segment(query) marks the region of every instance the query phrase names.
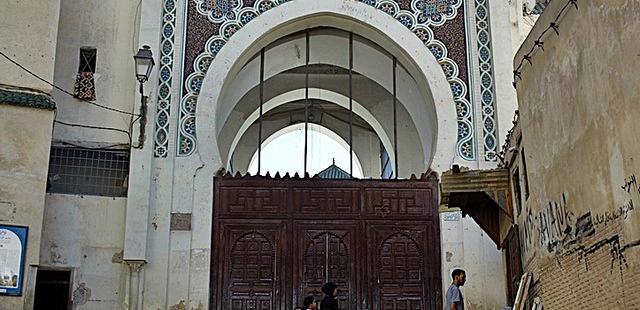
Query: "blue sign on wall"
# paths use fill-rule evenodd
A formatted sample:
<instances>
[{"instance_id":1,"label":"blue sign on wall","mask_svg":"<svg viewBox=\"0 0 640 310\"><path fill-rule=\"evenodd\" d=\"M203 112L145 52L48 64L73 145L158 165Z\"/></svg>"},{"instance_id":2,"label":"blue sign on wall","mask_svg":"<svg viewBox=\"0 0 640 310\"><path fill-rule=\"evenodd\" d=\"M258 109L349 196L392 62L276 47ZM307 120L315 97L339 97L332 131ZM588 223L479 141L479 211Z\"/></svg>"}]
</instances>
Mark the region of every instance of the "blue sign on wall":
<instances>
[{"instance_id":1,"label":"blue sign on wall","mask_svg":"<svg viewBox=\"0 0 640 310\"><path fill-rule=\"evenodd\" d=\"M22 288L27 241L28 227L0 225L0 295L11 295L20 296L22 293Z\"/></svg>"}]
</instances>

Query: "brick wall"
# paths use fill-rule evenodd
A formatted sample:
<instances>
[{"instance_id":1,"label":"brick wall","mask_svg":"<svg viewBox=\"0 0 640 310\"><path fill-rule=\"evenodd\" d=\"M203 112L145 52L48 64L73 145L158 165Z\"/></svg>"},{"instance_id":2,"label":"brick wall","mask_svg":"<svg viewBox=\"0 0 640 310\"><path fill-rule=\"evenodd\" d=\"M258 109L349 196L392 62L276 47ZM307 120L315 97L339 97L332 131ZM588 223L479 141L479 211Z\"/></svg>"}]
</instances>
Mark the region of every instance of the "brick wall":
<instances>
[{"instance_id":1,"label":"brick wall","mask_svg":"<svg viewBox=\"0 0 640 310\"><path fill-rule=\"evenodd\" d=\"M546 309L640 309L640 176L640 146L638 139L640 112L640 81L638 56L640 41L630 33L640 32L640 0L599 0L577 1L578 10L566 0L551 1L513 61L516 67L522 59L525 65L520 68L517 86L519 109L519 124L522 135L521 149L515 154L524 158L518 163L521 175L530 185L530 196L525 195L521 213L516 214L516 222L520 228L524 271L534 274L529 293L530 300L538 296ZM531 55L524 55L543 40L544 48ZM544 30L553 22L559 24L559 32ZM569 8L557 22L556 17L564 7ZM537 41L544 31L544 37Z\"/></svg>"},{"instance_id":2,"label":"brick wall","mask_svg":"<svg viewBox=\"0 0 640 310\"><path fill-rule=\"evenodd\" d=\"M620 240L620 223L611 223L583 243L577 250L573 250L546 261L539 269L540 285L543 289L539 293L544 303L545 309L640 309L640 284L638 258L639 254L637 249L631 248L623 249L625 240Z\"/></svg>"}]
</instances>

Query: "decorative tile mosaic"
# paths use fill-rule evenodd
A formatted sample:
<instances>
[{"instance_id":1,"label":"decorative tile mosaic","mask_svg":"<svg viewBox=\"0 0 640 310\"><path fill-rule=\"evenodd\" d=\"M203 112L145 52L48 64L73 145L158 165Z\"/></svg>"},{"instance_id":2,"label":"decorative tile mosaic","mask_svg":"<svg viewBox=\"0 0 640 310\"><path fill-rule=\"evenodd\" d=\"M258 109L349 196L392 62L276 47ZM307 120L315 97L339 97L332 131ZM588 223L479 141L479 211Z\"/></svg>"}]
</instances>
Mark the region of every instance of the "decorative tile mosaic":
<instances>
[{"instance_id":1,"label":"decorative tile mosaic","mask_svg":"<svg viewBox=\"0 0 640 310\"><path fill-rule=\"evenodd\" d=\"M466 31L465 26L464 6L458 7L458 13L455 18L439 27L433 27L434 39L443 43L447 48L448 56L458 67L458 76L468 87L469 83L468 75ZM475 156L474 111L471 101L471 92L467 91L465 96L461 98L456 98L456 106L458 125L458 137L457 148L459 156L467 160L474 160ZM448 71L448 65L441 63L446 75Z\"/></svg>"},{"instance_id":2,"label":"decorative tile mosaic","mask_svg":"<svg viewBox=\"0 0 640 310\"><path fill-rule=\"evenodd\" d=\"M491 39L489 23L489 9L487 0L475 0L476 12L475 18L476 22L478 51L480 78L482 117L483 138L484 152L484 160L493 162L497 161L497 152L498 144L496 136L497 128L495 114L495 103L493 75L493 62L491 48Z\"/></svg>"},{"instance_id":3,"label":"decorative tile mosaic","mask_svg":"<svg viewBox=\"0 0 640 310\"><path fill-rule=\"evenodd\" d=\"M176 5L175 0L165 0L163 7L162 34L160 42L160 50L158 96L156 114L154 137L154 156L161 158L167 157L168 151L168 142L169 122L171 103L171 96L172 78L174 58L174 46L176 18Z\"/></svg>"},{"instance_id":4,"label":"decorative tile mosaic","mask_svg":"<svg viewBox=\"0 0 640 310\"><path fill-rule=\"evenodd\" d=\"M56 110L56 104L50 95L35 91L31 91L23 89L4 88L1 84L0 87L0 105L4 104L18 106L35 108L49 110Z\"/></svg>"},{"instance_id":5,"label":"decorative tile mosaic","mask_svg":"<svg viewBox=\"0 0 640 310\"><path fill-rule=\"evenodd\" d=\"M357 0L386 12L412 31L434 55L442 67L449 82L458 114L458 154L467 160L475 160L474 143L473 108L469 101L466 57L466 37L464 33L464 9L461 0ZM183 87L183 95L180 105L177 152L178 156L188 156L197 149L197 140L195 130L196 123L195 114L197 98L209 65L231 36L250 21L265 11L286 2L295 0L190 0L188 6L185 59Z\"/></svg>"}]
</instances>

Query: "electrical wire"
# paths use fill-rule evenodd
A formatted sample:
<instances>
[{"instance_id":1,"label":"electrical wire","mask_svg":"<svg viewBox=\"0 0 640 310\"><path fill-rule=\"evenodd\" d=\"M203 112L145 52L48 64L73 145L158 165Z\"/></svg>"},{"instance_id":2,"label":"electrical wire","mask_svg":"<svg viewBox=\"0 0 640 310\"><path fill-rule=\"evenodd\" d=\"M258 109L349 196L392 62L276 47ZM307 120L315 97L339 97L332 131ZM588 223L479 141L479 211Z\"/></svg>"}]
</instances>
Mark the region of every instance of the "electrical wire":
<instances>
[{"instance_id":1,"label":"electrical wire","mask_svg":"<svg viewBox=\"0 0 640 310\"><path fill-rule=\"evenodd\" d=\"M105 150L112 149L118 150L120 146L121 147L126 147L130 145L126 143L121 143L105 145L106 146L93 147L85 146L65 141L61 141L59 142L55 142L64 145L68 145L72 146L76 148L91 150Z\"/></svg>"},{"instance_id":2,"label":"electrical wire","mask_svg":"<svg viewBox=\"0 0 640 310\"><path fill-rule=\"evenodd\" d=\"M96 126L65 122L57 120L57 110L54 114L54 125L57 124L70 127L74 127L121 132L126 134L129 142L128 145L130 149L132 146L132 137L131 133L133 130L133 126L142 116L139 114L132 113L105 106L97 103L93 101L76 98L77 99L107 110L131 116L131 120L129 124L129 131L117 128L110 127ZM39 80L66 94L75 98L73 94L41 77L8 56L4 52L0 51L0 55L12 63ZM127 145L128 144L115 144L108 147ZM76 145L69 143L66 144L77 146ZM16 87L14 88L18 89L21 87ZM91 148L83 147L89 149ZM6 85L12 87L12 86Z\"/></svg>"},{"instance_id":3,"label":"electrical wire","mask_svg":"<svg viewBox=\"0 0 640 310\"><path fill-rule=\"evenodd\" d=\"M74 94L48 81L30 70L8 56L4 52L0 51L0 55L2 56L12 63L31 75L43 82L64 93L75 98L74 95ZM81 101L85 102L103 109L123 114L134 116L140 116L136 114L109 107L102 105L90 100L76 98Z\"/></svg>"},{"instance_id":4,"label":"electrical wire","mask_svg":"<svg viewBox=\"0 0 640 310\"><path fill-rule=\"evenodd\" d=\"M58 120L54 120L54 122L63 125L73 127L80 127L84 128L97 129L115 131L124 133L128 135L129 135L129 132L125 130L117 128L109 127L95 126L79 124L63 122Z\"/></svg>"},{"instance_id":5,"label":"electrical wire","mask_svg":"<svg viewBox=\"0 0 640 310\"><path fill-rule=\"evenodd\" d=\"M140 119L139 115L134 121L133 118L129 126L129 131L117 128L110 127L96 126L65 122L56 120L57 114L56 112L54 115L54 125L59 124L64 126L73 127L86 128L90 129L103 130L119 132L127 134L128 144L122 143L112 145L108 147L128 145L130 149L132 146L132 136L131 134L133 125L136 121ZM77 146L71 143L66 144ZM100 147L96 149L101 149ZM88 147L83 147L86 148Z\"/></svg>"}]
</instances>

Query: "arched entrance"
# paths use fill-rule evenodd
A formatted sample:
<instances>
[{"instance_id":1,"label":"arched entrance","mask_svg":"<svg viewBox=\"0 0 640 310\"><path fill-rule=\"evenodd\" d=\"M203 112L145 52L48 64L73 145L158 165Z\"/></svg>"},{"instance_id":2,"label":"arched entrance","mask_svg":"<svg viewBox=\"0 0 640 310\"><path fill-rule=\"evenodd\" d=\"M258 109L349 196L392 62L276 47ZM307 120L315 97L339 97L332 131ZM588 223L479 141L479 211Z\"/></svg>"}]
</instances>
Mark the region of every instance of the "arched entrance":
<instances>
[{"instance_id":1,"label":"arched entrance","mask_svg":"<svg viewBox=\"0 0 640 310\"><path fill-rule=\"evenodd\" d=\"M237 78L242 78L241 71L251 64L251 60L265 47L282 38L304 29L319 27L330 27L350 32L374 42L385 52L396 57L407 73L415 82L415 91L423 103L403 105L412 117L424 117L424 119L416 119L413 123L424 127L416 131L422 150L421 167L412 167L401 176L407 177L412 173L418 173L430 168L435 171L446 171L456 157L457 122L456 109L450 85L442 69L435 58L420 39L398 21L379 10L365 4L354 1L328 0L327 1L293 1L267 11L235 33L213 59L202 84L200 93L197 100L197 116L196 131L199 141L198 152L203 161L213 166L224 167L226 157L230 148L224 146L226 141L220 141L220 133L225 125L233 116L231 112L244 92L236 93L240 88L231 86ZM369 70L389 70L379 66L370 66Z\"/></svg>"},{"instance_id":2,"label":"arched entrance","mask_svg":"<svg viewBox=\"0 0 640 310\"><path fill-rule=\"evenodd\" d=\"M308 294L317 294L321 281L335 281L345 288L339 297L344 309L437 309L441 303L439 224L437 209L437 181L433 179L397 181L343 181L308 179L225 178L221 174L215 184L212 241L211 309L290 309ZM349 94L356 113L372 128L378 143L399 151L392 159L400 167L395 174L404 177L430 170L446 171L455 157L457 131L455 106L449 83L439 64L421 40L394 19L369 6L351 1L326 0L311 3L304 1L287 3L264 13L236 33L212 61L198 98L196 131L200 142L197 152L205 167L226 167L234 153L256 124L256 111L261 103L265 113L299 103L302 86L305 101L311 99L344 107L347 93L335 79L345 68L344 58L333 52L344 46L344 34L352 34L355 40L345 41L354 49L354 69L365 92ZM313 51L316 81L300 86L295 79L304 63L299 55L304 49ZM396 123L390 116L394 96L398 102ZM337 263L327 258L334 253L345 260ZM314 34L305 31L306 38L297 37L300 31L313 28ZM391 104L385 104L381 98L391 98ZM255 72L264 71L263 81ZM256 92L264 92L260 99L256 100ZM309 74L308 61L304 73ZM391 81L393 75L400 83Z\"/></svg>"}]
</instances>

